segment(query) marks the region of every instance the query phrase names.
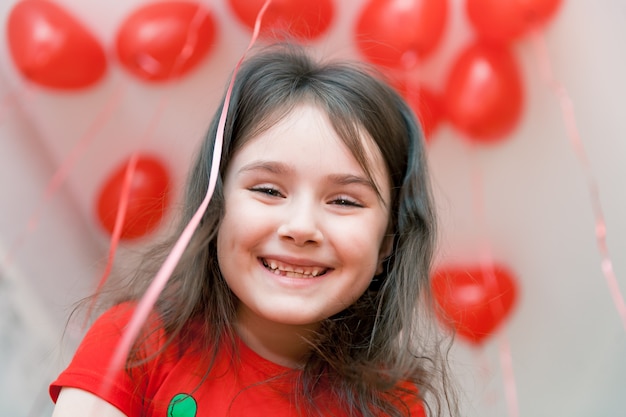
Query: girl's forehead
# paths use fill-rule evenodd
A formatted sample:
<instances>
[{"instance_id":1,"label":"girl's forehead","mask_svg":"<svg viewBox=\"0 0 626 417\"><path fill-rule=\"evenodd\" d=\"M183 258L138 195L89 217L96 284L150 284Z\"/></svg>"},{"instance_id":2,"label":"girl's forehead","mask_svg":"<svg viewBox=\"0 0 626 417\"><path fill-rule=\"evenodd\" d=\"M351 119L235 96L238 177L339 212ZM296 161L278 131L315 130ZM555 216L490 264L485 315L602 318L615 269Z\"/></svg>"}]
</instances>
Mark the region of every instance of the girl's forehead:
<instances>
[{"instance_id":1,"label":"girl's forehead","mask_svg":"<svg viewBox=\"0 0 626 417\"><path fill-rule=\"evenodd\" d=\"M234 153L235 157L251 145L258 151L282 151L286 144L290 146L292 151L312 151L311 158L320 152L322 156L328 156L327 152L337 152L337 147L354 157L361 152L365 157L367 164L384 164L384 160L378 146L363 126L359 125L357 121L345 121L345 124L352 124L355 136L350 135L345 132L341 133L336 130L327 111L324 107L309 101L305 101L287 109L278 110L273 113L259 126L255 128L247 138L243 138L238 148Z\"/></svg>"},{"instance_id":2,"label":"girl's forehead","mask_svg":"<svg viewBox=\"0 0 626 417\"><path fill-rule=\"evenodd\" d=\"M345 138L336 131L329 116L322 107L308 102L297 105L274 123L254 136L246 140L234 154L228 171L237 170L243 165L257 161L266 161L277 160L289 165L296 164L309 167L313 176L318 168L332 166L335 171L350 171L370 178L375 184L377 189L382 190L390 187L391 182L385 161L376 143L364 129L357 126L354 130L356 137Z\"/></svg>"}]
</instances>

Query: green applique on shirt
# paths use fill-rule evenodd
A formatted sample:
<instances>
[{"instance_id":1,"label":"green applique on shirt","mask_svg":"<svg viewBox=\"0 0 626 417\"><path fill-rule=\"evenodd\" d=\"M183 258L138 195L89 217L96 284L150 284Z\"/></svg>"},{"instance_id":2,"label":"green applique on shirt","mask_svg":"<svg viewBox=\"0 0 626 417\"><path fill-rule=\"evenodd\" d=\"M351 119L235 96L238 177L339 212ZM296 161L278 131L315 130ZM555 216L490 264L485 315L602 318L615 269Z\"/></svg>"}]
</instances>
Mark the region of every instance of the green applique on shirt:
<instances>
[{"instance_id":1,"label":"green applique on shirt","mask_svg":"<svg viewBox=\"0 0 626 417\"><path fill-rule=\"evenodd\" d=\"M197 404L194 398L188 394L182 394L182 393L174 396L170 402L167 413L167 417L195 417L197 413Z\"/></svg>"}]
</instances>

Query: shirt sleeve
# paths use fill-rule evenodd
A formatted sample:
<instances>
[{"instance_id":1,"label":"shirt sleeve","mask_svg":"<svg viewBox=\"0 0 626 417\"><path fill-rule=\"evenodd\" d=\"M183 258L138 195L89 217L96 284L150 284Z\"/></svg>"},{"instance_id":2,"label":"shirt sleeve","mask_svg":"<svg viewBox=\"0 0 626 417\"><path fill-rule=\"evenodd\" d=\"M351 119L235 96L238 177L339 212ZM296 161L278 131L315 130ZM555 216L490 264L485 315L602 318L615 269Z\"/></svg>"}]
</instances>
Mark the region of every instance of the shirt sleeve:
<instances>
[{"instance_id":1,"label":"shirt sleeve","mask_svg":"<svg viewBox=\"0 0 626 417\"><path fill-rule=\"evenodd\" d=\"M423 402L419 398L419 390L412 384L406 381L404 381L399 384L400 389L401 388L407 391L405 393L401 399L404 406L408 407L411 417L426 417L426 413L425 411Z\"/></svg>"},{"instance_id":2,"label":"shirt sleeve","mask_svg":"<svg viewBox=\"0 0 626 417\"><path fill-rule=\"evenodd\" d=\"M134 368L132 373L122 369L110 373L110 363L117 346L134 310L132 305L126 304L121 304L107 311L94 323L85 336L69 365L49 387L49 394L55 403L63 386L85 390L107 401L128 416L138 415L142 407L141 378L143 374L140 368Z\"/></svg>"}]
</instances>

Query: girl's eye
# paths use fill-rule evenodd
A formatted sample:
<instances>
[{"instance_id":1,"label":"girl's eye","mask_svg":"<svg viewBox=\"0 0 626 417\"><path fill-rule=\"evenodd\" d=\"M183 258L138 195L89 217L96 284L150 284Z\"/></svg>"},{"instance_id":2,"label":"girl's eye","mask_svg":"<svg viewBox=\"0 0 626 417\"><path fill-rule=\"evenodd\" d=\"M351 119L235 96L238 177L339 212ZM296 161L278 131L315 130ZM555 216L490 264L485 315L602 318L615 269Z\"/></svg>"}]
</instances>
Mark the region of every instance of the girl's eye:
<instances>
[{"instance_id":1,"label":"girl's eye","mask_svg":"<svg viewBox=\"0 0 626 417\"><path fill-rule=\"evenodd\" d=\"M331 204L339 205L340 206L359 207L363 207L363 205L352 199L344 197L340 197L331 201Z\"/></svg>"},{"instance_id":2,"label":"girl's eye","mask_svg":"<svg viewBox=\"0 0 626 417\"><path fill-rule=\"evenodd\" d=\"M265 194L272 197L283 197L282 193L278 190L275 188L267 186L261 186L257 187L254 187L250 189L251 191L260 193Z\"/></svg>"}]
</instances>

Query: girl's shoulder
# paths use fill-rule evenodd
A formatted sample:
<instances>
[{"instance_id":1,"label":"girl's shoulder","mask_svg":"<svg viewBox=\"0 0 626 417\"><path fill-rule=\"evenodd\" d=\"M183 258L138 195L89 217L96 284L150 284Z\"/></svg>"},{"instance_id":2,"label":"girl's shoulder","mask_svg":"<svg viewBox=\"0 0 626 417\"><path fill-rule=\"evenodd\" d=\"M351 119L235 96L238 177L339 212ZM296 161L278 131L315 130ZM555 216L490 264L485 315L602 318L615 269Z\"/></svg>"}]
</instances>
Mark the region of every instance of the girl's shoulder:
<instances>
[{"instance_id":1,"label":"girl's shoulder","mask_svg":"<svg viewBox=\"0 0 626 417\"><path fill-rule=\"evenodd\" d=\"M103 327L126 327L136 310L137 303L133 301L126 301L112 306L100 314L91 326L90 331L95 328L96 329Z\"/></svg>"},{"instance_id":2,"label":"girl's shoulder","mask_svg":"<svg viewBox=\"0 0 626 417\"><path fill-rule=\"evenodd\" d=\"M395 387L395 394L391 396L390 401L396 405L400 410L408 410L410 417L426 417L423 400L422 402L420 391L416 385L408 381L404 380L398 383Z\"/></svg>"},{"instance_id":3,"label":"girl's shoulder","mask_svg":"<svg viewBox=\"0 0 626 417\"><path fill-rule=\"evenodd\" d=\"M159 314L152 312L138 335L130 357L119 369L112 368L113 360L123 338L128 329L136 309L136 302L126 302L111 307L99 316L90 327L77 349L69 365L49 387L50 396L55 402L63 387L75 387L91 393L114 405L128 415L137 415L144 409L146 400L153 398L159 388L180 365L180 349L175 344L166 344L167 340ZM194 364L189 359L183 364L192 369Z\"/></svg>"},{"instance_id":4,"label":"girl's shoulder","mask_svg":"<svg viewBox=\"0 0 626 417\"><path fill-rule=\"evenodd\" d=\"M131 322L136 311L137 303L132 301L128 301L113 306L106 310L96 319L87 332L84 340L90 340L104 342L113 342L118 343L125 333L130 330ZM136 340L145 342L149 340L154 347L154 343L163 338L162 322L159 314L153 311L148 316L138 332Z\"/></svg>"},{"instance_id":5,"label":"girl's shoulder","mask_svg":"<svg viewBox=\"0 0 626 417\"><path fill-rule=\"evenodd\" d=\"M155 360L164 361L175 360L185 353L186 348L194 345L187 339L187 343L181 346L180 339L173 337L166 332L164 322L160 313L154 310L150 312L138 329L131 329L131 326L135 326L134 320L138 305L134 300L113 305L100 316L96 320L89 330L83 343L88 340L99 341L109 345L106 349L117 349L125 335L131 330L135 335L126 366L132 369L134 364L154 364ZM187 326L190 330L186 333L192 336L199 333L194 323L190 322Z\"/></svg>"}]
</instances>

